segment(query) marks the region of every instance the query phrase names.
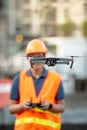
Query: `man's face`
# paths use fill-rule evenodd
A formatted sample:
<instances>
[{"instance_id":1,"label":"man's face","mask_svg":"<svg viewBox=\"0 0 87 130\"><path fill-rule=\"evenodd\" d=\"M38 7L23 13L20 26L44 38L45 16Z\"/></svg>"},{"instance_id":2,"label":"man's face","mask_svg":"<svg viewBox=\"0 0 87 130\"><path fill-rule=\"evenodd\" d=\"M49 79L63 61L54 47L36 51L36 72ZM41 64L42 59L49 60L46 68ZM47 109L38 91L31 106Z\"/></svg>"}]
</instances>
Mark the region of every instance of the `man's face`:
<instances>
[{"instance_id":1,"label":"man's face","mask_svg":"<svg viewBox=\"0 0 87 130\"><path fill-rule=\"evenodd\" d=\"M36 54L31 54L28 56L28 60L30 63L30 59L33 58L42 58L43 57L44 59L45 55L46 54L40 53L34 53ZM43 66L43 64L35 64L37 63L33 64L33 69L37 70L42 68Z\"/></svg>"}]
</instances>

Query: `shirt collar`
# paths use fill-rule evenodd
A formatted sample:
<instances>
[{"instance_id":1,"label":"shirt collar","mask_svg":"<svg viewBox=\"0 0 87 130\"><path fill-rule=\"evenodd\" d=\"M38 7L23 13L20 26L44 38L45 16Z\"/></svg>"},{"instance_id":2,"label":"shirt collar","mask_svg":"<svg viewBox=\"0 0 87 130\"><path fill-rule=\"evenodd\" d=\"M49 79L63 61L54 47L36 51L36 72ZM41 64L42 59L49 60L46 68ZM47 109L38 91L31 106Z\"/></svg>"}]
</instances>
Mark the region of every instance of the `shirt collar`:
<instances>
[{"instance_id":1,"label":"shirt collar","mask_svg":"<svg viewBox=\"0 0 87 130\"><path fill-rule=\"evenodd\" d=\"M42 77L46 77L48 70L47 71L44 67L44 70L41 76ZM32 76L32 74L30 70L28 72L28 76Z\"/></svg>"}]
</instances>

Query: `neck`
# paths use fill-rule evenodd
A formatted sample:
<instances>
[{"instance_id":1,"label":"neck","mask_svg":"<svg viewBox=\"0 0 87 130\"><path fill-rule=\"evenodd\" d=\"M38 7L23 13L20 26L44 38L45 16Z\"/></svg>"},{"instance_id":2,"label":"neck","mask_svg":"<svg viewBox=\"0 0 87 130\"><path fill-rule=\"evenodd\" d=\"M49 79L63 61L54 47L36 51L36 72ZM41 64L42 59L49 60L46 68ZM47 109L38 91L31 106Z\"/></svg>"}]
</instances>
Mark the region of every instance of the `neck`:
<instances>
[{"instance_id":1,"label":"neck","mask_svg":"<svg viewBox=\"0 0 87 130\"><path fill-rule=\"evenodd\" d=\"M43 71L43 68L42 68L38 70L32 69L31 68L32 75L36 77L37 78L38 78L42 75Z\"/></svg>"}]
</instances>

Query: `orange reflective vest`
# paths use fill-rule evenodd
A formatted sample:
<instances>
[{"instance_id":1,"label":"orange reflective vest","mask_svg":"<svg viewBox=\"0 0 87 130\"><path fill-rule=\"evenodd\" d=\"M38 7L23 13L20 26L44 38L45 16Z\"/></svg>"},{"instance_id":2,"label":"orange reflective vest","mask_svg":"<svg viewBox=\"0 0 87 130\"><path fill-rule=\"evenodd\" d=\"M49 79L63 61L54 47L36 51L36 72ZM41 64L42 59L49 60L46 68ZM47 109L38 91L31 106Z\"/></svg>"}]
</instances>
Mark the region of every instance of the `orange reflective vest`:
<instances>
[{"instance_id":1,"label":"orange reflective vest","mask_svg":"<svg viewBox=\"0 0 87 130\"><path fill-rule=\"evenodd\" d=\"M39 103L40 99L43 99L49 102L49 103L56 104L55 97L58 90L59 85L60 83L61 77L60 75L55 73L56 72L48 71L47 74L46 78L38 95L39 96L36 96L35 87L34 89L34 84L33 80L31 76L27 76L27 72L26 71L22 71L24 72L21 72L20 77L19 90L20 98L19 103L24 102L24 101L32 98L32 102L35 103ZM47 110L48 111L44 111L39 108L36 107L29 110L25 110L17 114L15 124L15 130L60 130L61 128L61 118L60 113L54 113Z\"/></svg>"}]
</instances>

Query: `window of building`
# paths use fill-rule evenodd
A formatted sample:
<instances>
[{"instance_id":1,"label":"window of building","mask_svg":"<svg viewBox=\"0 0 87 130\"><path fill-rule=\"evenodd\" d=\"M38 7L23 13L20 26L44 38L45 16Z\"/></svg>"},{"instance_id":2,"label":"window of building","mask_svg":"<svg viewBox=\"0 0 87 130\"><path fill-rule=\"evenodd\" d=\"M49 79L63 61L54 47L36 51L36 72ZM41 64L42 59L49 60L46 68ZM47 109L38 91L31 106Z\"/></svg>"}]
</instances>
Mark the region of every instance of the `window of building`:
<instances>
[{"instance_id":1,"label":"window of building","mask_svg":"<svg viewBox=\"0 0 87 130\"><path fill-rule=\"evenodd\" d=\"M66 20L69 20L69 9L67 7L64 11L64 15Z\"/></svg>"},{"instance_id":2,"label":"window of building","mask_svg":"<svg viewBox=\"0 0 87 130\"><path fill-rule=\"evenodd\" d=\"M41 26L41 35L44 36L56 36L57 34L57 30L56 25L44 24Z\"/></svg>"},{"instance_id":3,"label":"window of building","mask_svg":"<svg viewBox=\"0 0 87 130\"><path fill-rule=\"evenodd\" d=\"M55 30L57 30L56 27L56 8L52 7L48 7L48 6L42 9L42 11L41 20L42 18L42 23L41 27L42 35L51 36L55 36L57 31Z\"/></svg>"},{"instance_id":4,"label":"window of building","mask_svg":"<svg viewBox=\"0 0 87 130\"><path fill-rule=\"evenodd\" d=\"M70 2L70 0L64 0L64 2Z\"/></svg>"},{"instance_id":5,"label":"window of building","mask_svg":"<svg viewBox=\"0 0 87 130\"><path fill-rule=\"evenodd\" d=\"M31 24L26 24L22 26L22 31L24 35L24 36L28 36L32 34L32 28Z\"/></svg>"},{"instance_id":6,"label":"window of building","mask_svg":"<svg viewBox=\"0 0 87 130\"><path fill-rule=\"evenodd\" d=\"M24 3L30 3L30 0L24 0Z\"/></svg>"},{"instance_id":7,"label":"window of building","mask_svg":"<svg viewBox=\"0 0 87 130\"><path fill-rule=\"evenodd\" d=\"M16 0L15 2L17 10L18 8L19 10L20 5L22 4L22 0Z\"/></svg>"},{"instance_id":8,"label":"window of building","mask_svg":"<svg viewBox=\"0 0 87 130\"><path fill-rule=\"evenodd\" d=\"M87 1L85 1L84 6L84 13L87 18Z\"/></svg>"},{"instance_id":9,"label":"window of building","mask_svg":"<svg viewBox=\"0 0 87 130\"><path fill-rule=\"evenodd\" d=\"M50 7L45 7L42 11L42 18L45 22L52 21L50 20L55 21L56 19L56 8Z\"/></svg>"},{"instance_id":10,"label":"window of building","mask_svg":"<svg viewBox=\"0 0 87 130\"><path fill-rule=\"evenodd\" d=\"M23 17L27 17L27 18L31 17L32 12L31 11L30 9L27 9L23 11Z\"/></svg>"},{"instance_id":11,"label":"window of building","mask_svg":"<svg viewBox=\"0 0 87 130\"><path fill-rule=\"evenodd\" d=\"M4 4L3 0L0 0L0 10L3 9L4 5Z\"/></svg>"},{"instance_id":12,"label":"window of building","mask_svg":"<svg viewBox=\"0 0 87 130\"><path fill-rule=\"evenodd\" d=\"M47 3L52 2L57 2L59 0L40 0L40 2L49 2Z\"/></svg>"}]
</instances>

